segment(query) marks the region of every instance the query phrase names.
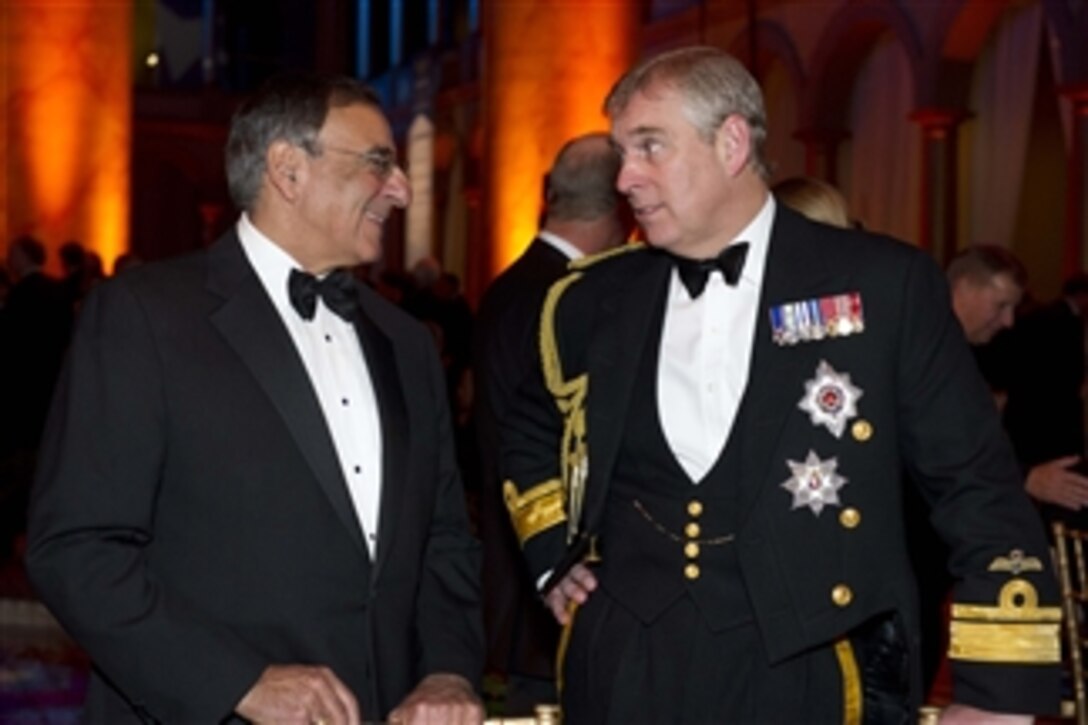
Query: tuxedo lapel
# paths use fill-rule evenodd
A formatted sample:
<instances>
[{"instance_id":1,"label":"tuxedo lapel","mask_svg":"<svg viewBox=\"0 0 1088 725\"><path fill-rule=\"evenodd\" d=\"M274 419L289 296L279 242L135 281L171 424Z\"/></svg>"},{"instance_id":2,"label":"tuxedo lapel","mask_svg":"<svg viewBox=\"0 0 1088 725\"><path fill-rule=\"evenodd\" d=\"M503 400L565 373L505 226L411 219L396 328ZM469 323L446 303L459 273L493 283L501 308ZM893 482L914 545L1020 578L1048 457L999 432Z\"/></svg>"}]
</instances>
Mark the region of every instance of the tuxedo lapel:
<instances>
[{"instance_id":1,"label":"tuxedo lapel","mask_svg":"<svg viewBox=\"0 0 1088 725\"><path fill-rule=\"evenodd\" d=\"M255 273L246 259L235 234L231 232L209 250L208 289L223 299L223 304L210 314L211 321L249 369L282 419L352 539L366 557L365 543L327 425L304 365L282 321Z\"/></svg>"},{"instance_id":2,"label":"tuxedo lapel","mask_svg":"<svg viewBox=\"0 0 1088 725\"><path fill-rule=\"evenodd\" d=\"M788 345L777 344L772 340L771 309L782 304L845 292L845 280L836 282L836 272L812 250L809 223L794 212L779 204L772 229L760 301L757 312L756 331L747 387L742 410L743 419L737 422L744 426L742 442L742 508L748 510L766 491L790 476L785 458L774 460L785 425L796 412L797 405L804 395L803 381L813 378L826 341L811 341ZM803 457L805 450L795 454Z\"/></svg>"},{"instance_id":3,"label":"tuxedo lapel","mask_svg":"<svg viewBox=\"0 0 1088 725\"><path fill-rule=\"evenodd\" d=\"M646 258L646 266L632 274L625 265L622 277L611 269L599 308L590 332L591 340L588 367L590 371L587 411L587 426L590 478L592 482L587 486L584 510L589 518L585 530L594 531L604 507L607 487L625 429L624 423L628 412L641 353L650 335L657 332L647 321L657 318L655 305L662 304L672 265L663 256L645 252L638 252Z\"/></svg>"},{"instance_id":4,"label":"tuxedo lapel","mask_svg":"<svg viewBox=\"0 0 1088 725\"><path fill-rule=\"evenodd\" d=\"M379 410L382 445L382 476L378 542L375 565L372 574L375 578L388 558L396 531L392 524L396 521L403 499L409 453L409 436L407 411L393 343L389 335L376 323L373 309L366 297L367 292L360 289L361 313L356 326L364 352Z\"/></svg>"}]
</instances>

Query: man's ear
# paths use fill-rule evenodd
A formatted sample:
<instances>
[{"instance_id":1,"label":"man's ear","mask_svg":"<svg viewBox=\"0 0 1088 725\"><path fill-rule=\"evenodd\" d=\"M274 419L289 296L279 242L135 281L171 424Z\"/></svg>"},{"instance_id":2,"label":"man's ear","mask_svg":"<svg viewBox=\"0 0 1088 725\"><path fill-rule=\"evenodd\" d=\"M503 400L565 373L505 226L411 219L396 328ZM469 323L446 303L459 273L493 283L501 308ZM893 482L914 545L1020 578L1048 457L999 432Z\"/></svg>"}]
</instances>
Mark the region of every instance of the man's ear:
<instances>
[{"instance_id":1,"label":"man's ear","mask_svg":"<svg viewBox=\"0 0 1088 725\"><path fill-rule=\"evenodd\" d=\"M277 140L270 144L266 153L266 175L271 186L288 202L293 202L298 196L301 186L305 179L307 168L304 150L284 140Z\"/></svg>"},{"instance_id":2,"label":"man's ear","mask_svg":"<svg viewBox=\"0 0 1088 725\"><path fill-rule=\"evenodd\" d=\"M719 127L716 136L716 153L730 176L736 176L747 166L751 157L752 149L751 130L747 122L739 114L729 114Z\"/></svg>"}]
</instances>

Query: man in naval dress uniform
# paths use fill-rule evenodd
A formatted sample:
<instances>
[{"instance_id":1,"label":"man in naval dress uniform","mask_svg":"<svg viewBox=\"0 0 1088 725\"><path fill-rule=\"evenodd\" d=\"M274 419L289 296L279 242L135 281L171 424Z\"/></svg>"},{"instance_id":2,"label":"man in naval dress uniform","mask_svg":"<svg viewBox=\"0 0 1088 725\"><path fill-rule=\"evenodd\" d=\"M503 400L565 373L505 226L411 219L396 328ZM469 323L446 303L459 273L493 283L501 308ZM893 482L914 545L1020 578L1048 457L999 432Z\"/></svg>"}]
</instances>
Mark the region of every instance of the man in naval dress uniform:
<instances>
[{"instance_id":1,"label":"man in naval dress uniform","mask_svg":"<svg viewBox=\"0 0 1088 725\"><path fill-rule=\"evenodd\" d=\"M613 140L624 160L616 185L629 200L651 246L579 264L550 290L541 322L541 380L527 386L504 434L505 499L531 569L550 608L567 629L562 647L562 706L570 722L910 722L920 700L916 592L905 544L902 471L906 467L933 509L932 522L950 547L949 569L956 579L950 647L956 704L943 712L947 722L1029 722L1032 713L1056 711L1059 698L1059 609L1044 536L950 304L944 276L924 253L892 239L813 223L772 200L761 155L767 124L760 89L737 60L713 48L686 48L651 58L621 78L606 101Z\"/></svg>"}]
</instances>

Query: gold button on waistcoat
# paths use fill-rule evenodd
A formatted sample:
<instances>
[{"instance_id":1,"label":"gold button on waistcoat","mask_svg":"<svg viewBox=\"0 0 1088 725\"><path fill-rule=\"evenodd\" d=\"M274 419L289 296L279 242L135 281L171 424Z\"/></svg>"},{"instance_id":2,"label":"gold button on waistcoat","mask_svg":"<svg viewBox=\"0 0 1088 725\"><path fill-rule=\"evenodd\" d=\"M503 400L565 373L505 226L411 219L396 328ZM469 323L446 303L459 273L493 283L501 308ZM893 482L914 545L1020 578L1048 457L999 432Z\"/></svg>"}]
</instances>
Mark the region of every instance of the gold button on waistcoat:
<instances>
[{"instance_id":1,"label":"gold button on waistcoat","mask_svg":"<svg viewBox=\"0 0 1088 725\"><path fill-rule=\"evenodd\" d=\"M840 607L846 607L851 603L853 596L852 590L847 586L843 584L839 584L832 589L831 596L833 602Z\"/></svg>"},{"instance_id":2,"label":"gold button on waistcoat","mask_svg":"<svg viewBox=\"0 0 1088 725\"><path fill-rule=\"evenodd\" d=\"M697 500L692 500L687 507L687 511L690 516L694 517L698 517L702 514L703 510L703 506L701 502Z\"/></svg>"},{"instance_id":3,"label":"gold button on waistcoat","mask_svg":"<svg viewBox=\"0 0 1088 725\"><path fill-rule=\"evenodd\" d=\"M854 529L861 523L861 514L856 508L848 507L841 512L839 518L840 524L847 529Z\"/></svg>"},{"instance_id":4,"label":"gold button on waistcoat","mask_svg":"<svg viewBox=\"0 0 1088 725\"><path fill-rule=\"evenodd\" d=\"M698 557L700 553L700 548L699 544L692 542L688 542L684 547L684 553L686 557L693 559Z\"/></svg>"},{"instance_id":5,"label":"gold button on waistcoat","mask_svg":"<svg viewBox=\"0 0 1088 725\"><path fill-rule=\"evenodd\" d=\"M860 442L866 442L873 436L873 426L867 420L859 419L853 424L851 429L853 437Z\"/></svg>"},{"instance_id":6,"label":"gold button on waistcoat","mask_svg":"<svg viewBox=\"0 0 1088 725\"><path fill-rule=\"evenodd\" d=\"M688 538L696 538L700 536L701 530L700 525L694 522L691 522L686 525L684 530L685 534Z\"/></svg>"},{"instance_id":7,"label":"gold button on waistcoat","mask_svg":"<svg viewBox=\"0 0 1088 725\"><path fill-rule=\"evenodd\" d=\"M688 563L684 568L684 574L687 579L692 580L699 578L700 574L700 570L699 566L693 563Z\"/></svg>"}]
</instances>

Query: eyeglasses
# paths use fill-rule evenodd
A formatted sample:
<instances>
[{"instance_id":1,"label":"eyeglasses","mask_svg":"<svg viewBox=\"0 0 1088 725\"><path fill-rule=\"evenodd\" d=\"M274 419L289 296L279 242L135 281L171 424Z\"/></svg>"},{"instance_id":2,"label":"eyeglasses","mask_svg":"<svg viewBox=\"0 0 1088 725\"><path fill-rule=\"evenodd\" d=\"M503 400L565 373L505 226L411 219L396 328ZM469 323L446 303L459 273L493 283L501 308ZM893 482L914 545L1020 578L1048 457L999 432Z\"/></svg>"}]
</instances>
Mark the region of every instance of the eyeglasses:
<instances>
[{"instance_id":1,"label":"eyeglasses","mask_svg":"<svg viewBox=\"0 0 1088 725\"><path fill-rule=\"evenodd\" d=\"M326 150L354 156L373 173L378 177L384 180L392 174L397 165L394 149L384 146L378 146L365 151L358 151L341 147L325 145L320 147Z\"/></svg>"}]
</instances>

